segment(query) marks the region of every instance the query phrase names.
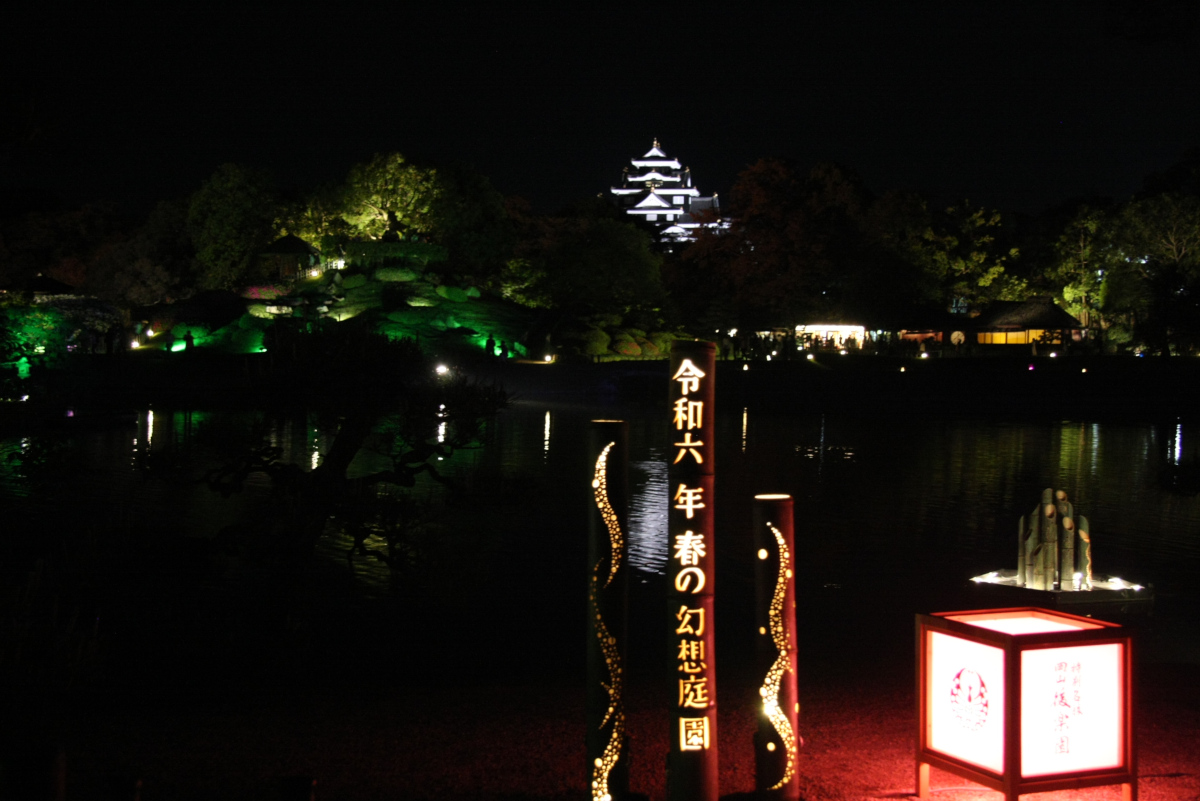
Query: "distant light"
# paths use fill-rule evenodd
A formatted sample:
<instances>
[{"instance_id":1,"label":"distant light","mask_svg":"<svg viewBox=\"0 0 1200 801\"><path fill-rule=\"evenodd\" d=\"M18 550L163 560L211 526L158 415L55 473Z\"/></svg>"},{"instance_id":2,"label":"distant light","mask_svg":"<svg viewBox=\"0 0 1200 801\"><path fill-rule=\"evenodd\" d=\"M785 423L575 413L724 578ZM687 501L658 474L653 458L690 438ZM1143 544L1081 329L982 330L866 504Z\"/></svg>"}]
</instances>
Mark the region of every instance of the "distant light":
<instances>
[{"instance_id":1,"label":"distant light","mask_svg":"<svg viewBox=\"0 0 1200 801\"><path fill-rule=\"evenodd\" d=\"M156 333L152 328L148 328L145 333L148 338L152 338L156 335L157 331Z\"/></svg>"},{"instance_id":2,"label":"distant light","mask_svg":"<svg viewBox=\"0 0 1200 801\"><path fill-rule=\"evenodd\" d=\"M1035 369L1034 365L1031 364L1027 366L1029 371L1033 371Z\"/></svg>"},{"instance_id":3,"label":"distant light","mask_svg":"<svg viewBox=\"0 0 1200 801\"><path fill-rule=\"evenodd\" d=\"M544 361L548 363L552 361L553 359L552 355L548 354L544 356Z\"/></svg>"},{"instance_id":4,"label":"distant light","mask_svg":"<svg viewBox=\"0 0 1200 801\"><path fill-rule=\"evenodd\" d=\"M1086 373L1087 372L1087 368L1082 368L1081 371L1082 373Z\"/></svg>"},{"instance_id":5,"label":"distant light","mask_svg":"<svg viewBox=\"0 0 1200 801\"><path fill-rule=\"evenodd\" d=\"M438 375L444 375L449 372L449 368L445 365L440 364L436 366L435 370Z\"/></svg>"},{"instance_id":6,"label":"distant light","mask_svg":"<svg viewBox=\"0 0 1200 801\"><path fill-rule=\"evenodd\" d=\"M66 412L65 416L69 418L75 417L74 416L74 410L69 408Z\"/></svg>"},{"instance_id":7,"label":"distant light","mask_svg":"<svg viewBox=\"0 0 1200 801\"><path fill-rule=\"evenodd\" d=\"M924 359L928 358L928 354L927 352L923 352L920 354L920 358Z\"/></svg>"},{"instance_id":8,"label":"distant light","mask_svg":"<svg viewBox=\"0 0 1200 801\"><path fill-rule=\"evenodd\" d=\"M771 355L774 356L778 355L778 354L777 350L773 350Z\"/></svg>"},{"instance_id":9,"label":"distant light","mask_svg":"<svg viewBox=\"0 0 1200 801\"><path fill-rule=\"evenodd\" d=\"M759 549L757 555L760 560L766 560L769 556L769 552L765 549Z\"/></svg>"},{"instance_id":10,"label":"distant light","mask_svg":"<svg viewBox=\"0 0 1200 801\"><path fill-rule=\"evenodd\" d=\"M815 356L811 353L810 353L806 355L806 359L809 360L814 360Z\"/></svg>"},{"instance_id":11,"label":"distant light","mask_svg":"<svg viewBox=\"0 0 1200 801\"><path fill-rule=\"evenodd\" d=\"M28 393L25 395L21 396L20 401L23 402L28 401L29 397Z\"/></svg>"},{"instance_id":12,"label":"distant light","mask_svg":"<svg viewBox=\"0 0 1200 801\"><path fill-rule=\"evenodd\" d=\"M743 364L743 368L742 366L743 371L747 371L750 369L748 364Z\"/></svg>"},{"instance_id":13,"label":"distant light","mask_svg":"<svg viewBox=\"0 0 1200 801\"><path fill-rule=\"evenodd\" d=\"M839 351L840 355L847 355L848 351L847 351L843 349Z\"/></svg>"},{"instance_id":14,"label":"distant light","mask_svg":"<svg viewBox=\"0 0 1200 801\"><path fill-rule=\"evenodd\" d=\"M767 355L766 359L767 361L771 361L772 357L772 355Z\"/></svg>"},{"instance_id":15,"label":"distant light","mask_svg":"<svg viewBox=\"0 0 1200 801\"><path fill-rule=\"evenodd\" d=\"M901 371L902 373L906 371L906 368L902 366L900 369L900 373Z\"/></svg>"},{"instance_id":16,"label":"distant light","mask_svg":"<svg viewBox=\"0 0 1200 801\"><path fill-rule=\"evenodd\" d=\"M310 273L309 273L311 277L318 277L320 274L320 270L315 268L310 270Z\"/></svg>"},{"instance_id":17,"label":"distant light","mask_svg":"<svg viewBox=\"0 0 1200 801\"><path fill-rule=\"evenodd\" d=\"M131 349L136 349L140 347L140 344L136 339L131 341L130 346Z\"/></svg>"}]
</instances>

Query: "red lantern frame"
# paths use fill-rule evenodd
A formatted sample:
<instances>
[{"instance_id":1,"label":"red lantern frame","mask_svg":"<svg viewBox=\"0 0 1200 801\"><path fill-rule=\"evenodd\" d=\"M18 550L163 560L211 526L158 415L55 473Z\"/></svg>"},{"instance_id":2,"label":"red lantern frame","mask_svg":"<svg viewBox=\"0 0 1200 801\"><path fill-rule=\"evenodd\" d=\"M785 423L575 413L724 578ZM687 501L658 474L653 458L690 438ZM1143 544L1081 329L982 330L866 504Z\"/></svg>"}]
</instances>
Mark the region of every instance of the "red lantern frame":
<instances>
[{"instance_id":1,"label":"red lantern frame","mask_svg":"<svg viewBox=\"0 0 1200 801\"><path fill-rule=\"evenodd\" d=\"M1123 801L1137 801L1136 754L1133 736L1133 696L1132 633L1119 625L1033 606L916 615L918 730L916 761L917 796L930 798L930 765L1004 793L1007 801L1016 801L1021 794L1117 784L1121 784ZM1023 674L1024 655L1051 654L1047 649L1088 648L1092 646L1117 646L1115 688L1121 697L1105 701L1119 718L1115 764L1025 776L1022 772L1022 720L1026 678ZM980 764L988 759L968 760L937 747L937 741L947 741L935 729L932 686L935 639L940 636L965 643L967 648L998 649L1002 660L1001 709L1003 728L997 737L1002 750L997 768ZM1061 630L1014 633L982 627L987 625L1016 630L1023 626L996 622L1015 618L1025 618L1035 622L1030 628L1055 628Z\"/></svg>"}]
</instances>

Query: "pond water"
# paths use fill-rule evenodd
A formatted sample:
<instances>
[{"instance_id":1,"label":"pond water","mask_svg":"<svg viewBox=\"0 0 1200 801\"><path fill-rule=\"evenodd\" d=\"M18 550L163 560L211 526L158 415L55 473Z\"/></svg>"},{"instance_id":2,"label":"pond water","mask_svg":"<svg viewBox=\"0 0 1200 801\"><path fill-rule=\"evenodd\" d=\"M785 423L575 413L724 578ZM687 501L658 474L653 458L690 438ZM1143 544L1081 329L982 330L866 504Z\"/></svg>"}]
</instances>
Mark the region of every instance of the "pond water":
<instances>
[{"instance_id":1,"label":"pond water","mask_svg":"<svg viewBox=\"0 0 1200 801\"><path fill-rule=\"evenodd\" d=\"M794 495L802 575L823 583L874 581L885 575L947 571L970 574L1014 565L1017 518L1034 508L1044 487L1063 488L1092 524L1097 571L1163 587L1185 587L1200 562L1200 496L1181 492L1165 483L1175 469L1198 470L1200 424L1188 421L1140 422L938 420L769 414L747 409L724 409L718 416L717 476L718 548L731 571L751 568L721 542L736 550L748 535L751 497L758 492L784 492ZM199 431L249 417L245 414L144 409L122 424L72 434L71 469L56 479L59 492L100 515L131 515L170 520L169 531L188 537L210 537L270 492L265 479L252 479L246 493L230 502L196 483L152 479L139 469L148 452L190 455ZM562 542L566 530L583 531L588 499L585 447L589 419L614 416L614 409L522 402L493 420L482 448L458 453L438 467L449 473L475 471L538 488L536 500L523 502L530 517L558 523L530 527ZM663 573L667 552L666 521L669 429L658 411L629 410L631 471L630 558L638 583L650 584ZM311 470L330 441L329 433L301 416L268 421L268 439L283 449L285 459ZM30 491L20 472L10 466L0 473L0 494L11 497ZM11 454L37 446L36 438L0 439L0 465ZM355 462L354 472L374 470L378 458L364 451ZM368 584L383 575L363 566ZM582 534L568 547L583 549ZM189 468L196 476L204 459Z\"/></svg>"}]
</instances>

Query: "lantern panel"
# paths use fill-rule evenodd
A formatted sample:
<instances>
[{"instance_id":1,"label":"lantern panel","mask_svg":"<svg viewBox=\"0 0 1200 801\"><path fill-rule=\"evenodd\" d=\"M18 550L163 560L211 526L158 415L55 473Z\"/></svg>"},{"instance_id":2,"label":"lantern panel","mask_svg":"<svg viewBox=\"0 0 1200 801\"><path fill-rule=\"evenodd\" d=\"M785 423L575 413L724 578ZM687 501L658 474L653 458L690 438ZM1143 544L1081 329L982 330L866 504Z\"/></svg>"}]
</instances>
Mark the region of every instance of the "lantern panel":
<instances>
[{"instance_id":1,"label":"lantern panel","mask_svg":"<svg viewBox=\"0 0 1200 801\"><path fill-rule=\"evenodd\" d=\"M1024 777L1040 776L1096 769L1116 769L1124 766L1123 671L1125 656L1123 643L1028 649L1021 653L1021 772Z\"/></svg>"},{"instance_id":2,"label":"lantern panel","mask_svg":"<svg viewBox=\"0 0 1200 801\"><path fill-rule=\"evenodd\" d=\"M1004 651L999 648L932 630L929 634L929 668L926 691L929 727L929 748L999 774L1004 768L1005 700Z\"/></svg>"}]
</instances>

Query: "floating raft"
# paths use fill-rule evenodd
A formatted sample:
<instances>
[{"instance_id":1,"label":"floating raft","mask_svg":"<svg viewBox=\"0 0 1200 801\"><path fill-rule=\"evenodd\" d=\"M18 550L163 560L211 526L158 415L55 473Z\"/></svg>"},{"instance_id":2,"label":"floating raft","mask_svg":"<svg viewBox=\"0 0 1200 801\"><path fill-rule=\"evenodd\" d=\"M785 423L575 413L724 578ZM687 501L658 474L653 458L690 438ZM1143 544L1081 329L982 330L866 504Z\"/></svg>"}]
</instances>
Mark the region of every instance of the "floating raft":
<instances>
[{"instance_id":1,"label":"floating raft","mask_svg":"<svg viewBox=\"0 0 1200 801\"><path fill-rule=\"evenodd\" d=\"M1017 570L1000 570L974 577L970 581L979 595L1006 607L1033 606L1057 610L1085 616L1096 615L1105 616L1150 614L1153 606L1154 593L1152 588L1132 583L1116 577L1093 577L1091 589L1076 589L1046 590L1029 588L1018 583Z\"/></svg>"}]
</instances>

